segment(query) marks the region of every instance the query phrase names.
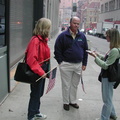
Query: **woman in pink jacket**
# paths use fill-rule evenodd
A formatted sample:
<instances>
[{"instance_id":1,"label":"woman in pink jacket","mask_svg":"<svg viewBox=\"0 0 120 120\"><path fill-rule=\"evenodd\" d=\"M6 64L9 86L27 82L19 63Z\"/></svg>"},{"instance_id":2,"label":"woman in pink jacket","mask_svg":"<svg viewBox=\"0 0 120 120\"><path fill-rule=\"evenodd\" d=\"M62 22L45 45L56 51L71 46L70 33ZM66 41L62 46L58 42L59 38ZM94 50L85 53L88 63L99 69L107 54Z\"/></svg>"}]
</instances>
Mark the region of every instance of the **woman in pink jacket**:
<instances>
[{"instance_id":1,"label":"woman in pink jacket","mask_svg":"<svg viewBox=\"0 0 120 120\"><path fill-rule=\"evenodd\" d=\"M48 38L50 33L51 21L49 19L45 18L42 18L37 21L39 22L37 22L33 32L34 36L31 39L26 50L26 62L29 66L33 72L34 72L40 76L43 76L43 78L37 82L33 84L30 85L31 90L29 103L28 110L28 120L38 120L42 118L44 118L44 119L48 116L41 114L40 109L40 99L42 96L44 91L44 87L45 83L46 73L45 69L42 68L43 64L47 68L50 57L50 50L47 43L48 42Z\"/></svg>"}]
</instances>

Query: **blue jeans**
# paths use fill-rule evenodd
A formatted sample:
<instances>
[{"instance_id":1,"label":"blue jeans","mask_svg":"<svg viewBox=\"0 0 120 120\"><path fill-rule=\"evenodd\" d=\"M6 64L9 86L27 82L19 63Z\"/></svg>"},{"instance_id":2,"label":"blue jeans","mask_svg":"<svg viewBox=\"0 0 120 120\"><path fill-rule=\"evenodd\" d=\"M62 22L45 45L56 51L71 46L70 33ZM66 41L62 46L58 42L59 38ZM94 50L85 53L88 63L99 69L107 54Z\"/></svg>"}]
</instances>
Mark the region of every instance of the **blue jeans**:
<instances>
[{"instance_id":1,"label":"blue jeans","mask_svg":"<svg viewBox=\"0 0 120 120\"><path fill-rule=\"evenodd\" d=\"M28 108L28 120L32 119L33 118L35 114L39 114L40 113L39 108L40 110L40 97L42 97L44 92L45 79L41 79L41 80L35 83L36 84L31 84L30 86L31 90L29 103Z\"/></svg>"},{"instance_id":2,"label":"blue jeans","mask_svg":"<svg viewBox=\"0 0 120 120\"><path fill-rule=\"evenodd\" d=\"M103 104L101 115L101 120L109 120L111 115L114 116L116 116L115 109L114 110L113 99L112 101L113 97L113 88L114 82L110 82L109 83L108 78L102 78L102 97L104 105Z\"/></svg>"}]
</instances>

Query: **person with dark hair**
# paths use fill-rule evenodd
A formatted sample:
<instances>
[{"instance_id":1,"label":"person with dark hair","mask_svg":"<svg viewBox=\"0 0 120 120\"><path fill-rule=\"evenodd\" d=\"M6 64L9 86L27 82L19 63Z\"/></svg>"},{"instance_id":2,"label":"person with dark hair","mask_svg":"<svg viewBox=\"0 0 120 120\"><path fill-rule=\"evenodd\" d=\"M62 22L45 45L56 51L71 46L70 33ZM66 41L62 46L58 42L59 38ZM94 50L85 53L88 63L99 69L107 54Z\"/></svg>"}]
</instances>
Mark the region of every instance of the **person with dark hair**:
<instances>
[{"instance_id":1,"label":"person with dark hair","mask_svg":"<svg viewBox=\"0 0 120 120\"><path fill-rule=\"evenodd\" d=\"M59 65L61 75L62 87L63 104L63 108L68 111L69 111L69 106L71 106L77 109L79 108L79 104L78 106L76 99L77 101L77 90L80 79L82 74L82 70L84 71L86 68L88 55L86 51L88 48L88 46L86 38L84 34L79 31L80 20L79 18L75 16L70 19L70 26L67 30L63 32L57 37L54 48L55 49L54 54L55 54L55 58L57 61Z\"/></svg>"},{"instance_id":2,"label":"person with dark hair","mask_svg":"<svg viewBox=\"0 0 120 120\"><path fill-rule=\"evenodd\" d=\"M38 75L43 77L43 78L39 80L39 81L35 83L30 85L31 93L30 92L30 97L28 109L28 120L37 120L44 119L48 116L41 114L40 110L40 106L41 104L40 99L43 95L44 91L45 79L47 75L46 74L46 73L42 67L43 64L47 65L49 61L50 57L50 50L47 43L48 42L48 38L50 33L51 21L49 19L45 18L42 18L38 20L35 26L33 33L34 34L30 41L26 50L26 62L34 73L38 74Z\"/></svg>"},{"instance_id":3,"label":"person with dark hair","mask_svg":"<svg viewBox=\"0 0 120 120\"><path fill-rule=\"evenodd\" d=\"M109 66L113 64L116 60L116 59L120 58L120 52L119 54L120 48L120 35L118 30L113 28L106 31L106 36L107 42L110 42L109 48L111 49L105 54L107 55L104 56L94 51L90 53L89 54L95 58L95 63L99 66L101 67L103 72L102 73L101 83L102 87L101 86L102 90L102 95L103 103L104 103L102 108L101 117L100 119L95 119L98 120L109 120L111 118L113 120L117 120L117 118L115 110L113 103L113 89L115 82L110 82L109 79L109 74L106 73L108 72L106 72Z\"/></svg>"}]
</instances>

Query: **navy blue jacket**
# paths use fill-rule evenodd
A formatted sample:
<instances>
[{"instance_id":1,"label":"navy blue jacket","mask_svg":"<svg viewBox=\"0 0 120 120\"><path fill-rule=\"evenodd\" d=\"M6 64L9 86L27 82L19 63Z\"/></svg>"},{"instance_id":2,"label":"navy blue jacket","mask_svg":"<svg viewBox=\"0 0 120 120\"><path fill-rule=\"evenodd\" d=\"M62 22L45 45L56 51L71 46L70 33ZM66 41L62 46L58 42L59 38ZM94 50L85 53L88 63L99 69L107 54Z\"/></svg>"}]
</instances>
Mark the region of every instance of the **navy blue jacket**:
<instances>
[{"instance_id":1,"label":"navy blue jacket","mask_svg":"<svg viewBox=\"0 0 120 120\"><path fill-rule=\"evenodd\" d=\"M68 29L60 34L56 40L54 48L55 50L54 52L55 58L57 61L59 65L62 61L64 61L72 63L78 63L82 62L82 65L86 66L87 65L88 53L85 51L89 48L88 47L87 41L85 35L78 30L78 32L75 39L74 40L69 31L69 27Z\"/></svg>"}]
</instances>

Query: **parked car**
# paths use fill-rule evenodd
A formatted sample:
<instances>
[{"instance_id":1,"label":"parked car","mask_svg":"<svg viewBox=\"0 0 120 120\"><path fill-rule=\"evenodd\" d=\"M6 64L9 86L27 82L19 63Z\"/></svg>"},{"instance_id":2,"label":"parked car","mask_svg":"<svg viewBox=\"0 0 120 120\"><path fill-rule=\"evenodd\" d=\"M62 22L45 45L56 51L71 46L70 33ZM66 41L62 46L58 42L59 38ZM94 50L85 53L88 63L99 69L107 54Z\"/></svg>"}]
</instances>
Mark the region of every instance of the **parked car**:
<instances>
[{"instance_id":1,"label":"parked car","mask_svg":"<svg viewBox=\"0 0 120 120\"><path fill-rule=\"evenodd\" d=\"M114 26L114 22L108 22L102 21L104 22L99 22L97 23L97 27L96 36L103 38L107 37L104 35L106 35L106 31L109 29L113 28Z\"/></svg>"},{"instance_id":2,"label":"parked car","mask_svg":"<svg viewBox=\"0 0 120 120\"><path fill-rule=\"evenodd\" d=\"M85 29L80 29L80 32L84 33L85 35L86 33Z\"/></svg>"},{"instance_id":3,"label":"parked car","mask_svg":"<svg viewBox=\"0 0 120 120\"><path fill-rule=\"evenodd\" d=\"M92 35L96 36L96 31L98 30L94 29L93 28L93 32Z\"/></svg>"},{"instance_id":4,"label":"parked car","mask_svg":"<svg viewBox=\"0 0 120 120\"><path fill-rule=\"evenodd\" d=\"M65 26L62 26L61 29L61 31L65 30Z\"/></svg>"},{"instance_id":5,"label":"parked car","mask_svg":"<svg viewBox=\"0 0 120 120\"><path fill-rule=\"evenodd\" d=\"M69 26L68 23L63 23L61 26L61 31L66 30L68 27Z\"/></svg>"},{"instance_id":6,"label":"parked car","mask_svg":"<svg viewBox=\"0 0 120 120\"><path fill-rule=\"evenodd\" d=\"M84 32L84 29L80 29L80 32Z\"/></svg>"},{"instance_id":7,"label":"parked car","mask_svg":"<svg viewBox=\"0 0 120 120\"><path fill-rule=\"evenodd\" d=\"M93 34L93 30L88 30L88 34L91 35Z\"/></svg>"}]
</instances>

